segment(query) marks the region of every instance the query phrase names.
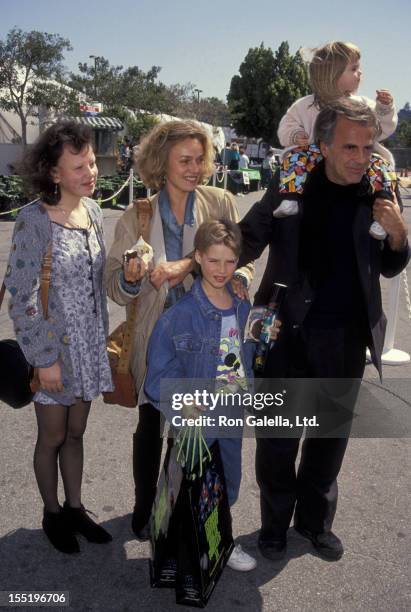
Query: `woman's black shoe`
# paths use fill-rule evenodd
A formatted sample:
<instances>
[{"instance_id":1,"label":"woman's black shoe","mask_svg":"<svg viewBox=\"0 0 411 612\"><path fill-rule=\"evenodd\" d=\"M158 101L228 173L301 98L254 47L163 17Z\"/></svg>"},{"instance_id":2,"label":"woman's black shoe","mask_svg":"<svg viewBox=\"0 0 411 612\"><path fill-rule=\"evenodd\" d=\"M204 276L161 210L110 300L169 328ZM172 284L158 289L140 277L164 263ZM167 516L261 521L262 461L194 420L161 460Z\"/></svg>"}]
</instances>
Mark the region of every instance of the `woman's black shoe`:
<instances>
[{"instance_id":1,"label":"woman's black shoe","mask_svg":"<svg viewBox=\"0 0 411 612\"><path fill-rule=\"evenodd\" d=\"M80 552L80 548L71 525L67 520L65 514L62 509L59 512L55 513L44 510L44 514L42 524L43 529L47 537L53 546L62 553L71 554Z\"/></svg>"},{"instance_id":2,"label":"woman's black shoe","mask_svg":"<svg viewBox=\"0 0 411 612\"><path fill-rule=\"evenodd\" d=\"M135 512L133 512L132 521L132 525L131 523L132 530L136 537L140 541L148 541L150 538L150 527L149 522L142 527L140 527L141 523L138 518Z\"/></svg>"},{"instance_id":3,"label":"woman's black shoe","mask_svg":"<svg viewBox=\"0 0 411 612\"><path fill-rule=\"evenodd\" d=\"M65 501L63 509L64 514L72 528L73 532L83 535L89 542L96 543L107 543L112 541L112 536L103 528L92 520L88 515L86 510L83 505L79 508L72 508Z\"/></svg>"}]
</instances>

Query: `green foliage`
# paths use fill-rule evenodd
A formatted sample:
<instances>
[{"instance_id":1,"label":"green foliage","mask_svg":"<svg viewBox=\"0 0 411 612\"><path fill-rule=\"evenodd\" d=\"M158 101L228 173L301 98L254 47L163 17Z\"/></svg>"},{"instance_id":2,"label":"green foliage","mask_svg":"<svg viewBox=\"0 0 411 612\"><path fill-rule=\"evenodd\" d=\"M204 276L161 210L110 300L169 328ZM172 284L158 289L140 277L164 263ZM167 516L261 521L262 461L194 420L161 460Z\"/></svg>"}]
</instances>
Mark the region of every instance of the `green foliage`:
<instances>
[{"instance_id":1,"label":"green foliage","mask_svg":"<svg viewBox=\"0 0 411 612\"><path fill-rule=\"evenodd\" d=\"M396 135L401 146L407 147L411 147L411 119L403 119L400 123L396 133Z\"/></svg>"},{"instance_id":2,"label":"green foliage","mask_svg":"<svg viewBox=\"0 0 411 612\"><path fill-rule=\"evenodd\" d=\"M289 44L283 41L274 55L271 48L266 48L263 43L258 47L249 49L247 54L239 69L239 74L232 78L229 93L227 97L233 125L239 134L250 137L261 137L265 141L273 145L278 145L277 132L279 121L289 107L296 99L309 93L308 75L305 65L299 53L291 55L289 51Z\"/></svg>"},{"instance_id":3,"label":"green foliage","mask_svg":"<svg viewBox=\"0 0 411 612\"><path fill-rule=\"evenodd\" d=\"M5 212L24 205L28 201L24 189L23 179L20 176L12 175L10 176L0 176L0 212Z\"/></svg>"},{"instance_id":4,"label":"green foliage","mask_svg":"<svg viewBox=\"0 0 411 612\"><path fill-rule=\"evenodd\" d=\"M112 66L105 57L97 57L91 65L84 63L79 63L79 74L71 73L70 78L70 86L82 92L88 101L95 100L103 104L105 114L117 117L126 122L129 127L129 133L136 138L145 133L154 125L152 118L148 119L146 113L161 113L173 115L182 118L195 118L216 125L227 125L230 121L228 107L224 102L215 98L203 98L198 101L195 91L195 85L191 83L166 85L159 80L160 66L152 66L146 73L137 66L132 66L126 69L122 66ZM134 120L128 119L125 107L131 110L139 116Z\"/></svg>"},{"instance_id":5,"label":"green foliage","mask_svg":"<svg viewBox=\"0 0 411 612\"><path fill-rule=\"evenodd\" d=\"M96 191L110 191L110 192L114 193L115 189L115 184L111 177L104 176L100 176L97 178L96 185Z\"/></svg>"},{"instance_id":6,"label":"green foliage","mask_svg":"<svg viewBox=\"0 0 411 612\"><path fill-rule=\"evenodd\" d=\"M215 97L210 97L208 98L204 98L200 100L199 105L196 101L192 101L192 105L197 113L197 118L200 120L215 126L228 126L231 122L231 118L228 106L221 100Z\"/></svg>"},{"instance_id":7,"label":"green foliage","mask_svg":"<svg viewBox=\"0 0 411 612\"><path fill-rule=\"evenodd\" d=\"M162 68L153 65L146 73L137 66L132 66L125 69L122 65L114 66L104 57L96 57L92 65L85 63L78 63L79 74L70 73L70 86L82 92L88 101L94 100L103 103L105 114L117 117L124 120L125 116L124 107L139 113L141 109L146 111L158 113L163 112L170 112L170 108L175 104L177 93L173 86L169 88L157 79Z\"/></svg>"},{"instance_id":8,"label":"green foliage","mask_svg":"<svg viewBox=\"0 0 411 612\"><path fill-rule=\"evenodd\" d=\"M0 108L17 113L20 119L22 131L21 142L26 146L26 132L28 115L38 116L38 106L59 111L63 111L71 108L75 100L75 94L62 83L63 77L63 52L71 49L70 42L56 34L34 31L24 32L16 27L9 31L5 40L0 40Z\"/></svg>"},{"instance_id":9,"label":"green foliage","mask_svg":"<svg viewBox=\"0 0 411 612\"><path fill-rule=\"evenodd\" d=\"M136 142L143 136L151 130L159 121L156 117L147 113L143 113L139 112L141 113L137 113L135 117L127 117L126 122L127 132L130 137Z\"/></svg>"}]
</instances>

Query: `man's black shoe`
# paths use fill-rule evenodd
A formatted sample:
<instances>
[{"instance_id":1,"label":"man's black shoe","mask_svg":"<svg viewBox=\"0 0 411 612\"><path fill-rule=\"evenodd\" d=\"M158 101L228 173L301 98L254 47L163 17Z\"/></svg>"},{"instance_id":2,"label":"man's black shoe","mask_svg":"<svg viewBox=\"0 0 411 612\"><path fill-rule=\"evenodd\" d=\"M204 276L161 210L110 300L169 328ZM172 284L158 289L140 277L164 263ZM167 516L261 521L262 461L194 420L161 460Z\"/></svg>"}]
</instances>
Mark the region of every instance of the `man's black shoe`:
<instances>
[{"instance_id":1,"label":"man's black shoe","mask_svg":"<svg viewBox=\"0 0 411 612\"><path fill-rule=\"evenodd\" d=\"M258 539L258 547L261 553L264 557L273 561L279 561L285 558L286 552L286 538L278 540L266 540Z\"/></svg>"},{"instance_id":2,"label":"man's black shoe","mask_svg":"<svg viewBox=\"0 0 411 612\"><path fill-rule=\"evenodd\" d=\"M343 556L344 550L341 540L331 531L319 533L314 533L297 525L294 525L294 529L301 535L311 541L318 554L323 558L330 561L337 561Z\"/></svg>"}]
</instances>

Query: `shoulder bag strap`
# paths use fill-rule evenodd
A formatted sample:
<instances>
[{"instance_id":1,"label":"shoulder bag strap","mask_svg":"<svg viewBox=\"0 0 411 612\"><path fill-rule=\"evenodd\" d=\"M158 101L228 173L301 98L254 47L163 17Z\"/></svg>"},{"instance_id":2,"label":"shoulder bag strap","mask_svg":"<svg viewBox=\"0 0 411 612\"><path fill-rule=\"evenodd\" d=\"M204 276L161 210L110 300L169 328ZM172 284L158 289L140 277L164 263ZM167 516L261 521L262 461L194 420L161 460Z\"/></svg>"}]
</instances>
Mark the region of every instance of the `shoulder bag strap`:
<instances>
[{"instance_id":1,"label":"shoulder bag strap","mask_svg":"<svg viewBox=\"0 0 411 612\"><path fill-rule=\"evenodd\" d=\"M43 258L41 271L40 276L40 297L43 309L43 315L45 320L49 319L48 318L48 304L49 290L51 277L52 255L52 247L51 242L46 253Z\"/></svg>"},{"instance_id":2,"label":"shoulder bag strap","mask_svg":"<svg viewBox=\"0 0 411 612\"><path fill-rule=\"evenodd\" d=\"M129 370L129 364L131 356L131 351L133 339L135 331L137 315L137 304L138 298L133 300L133 301L129 309L125 328L122 348L117 369L118 373L126 374ZM133 203L136 211L140 234L147 243L149 238L150 222L153 214L151 201L148 198L135 200Z\"/></svg>"},{"instance_id":3,"label":"shoulder bag strap","mask_svg":"<svg viewBox=\"0 0 411 612\"><path fill-rule=\"evenodd\" d=\"M48 248L47 252L44 256L42 262L42 266L40 274L40 297L43 309L44 319L48 319L48 297L51 274L52 250L51 243ZM4 281L3 282L0 291L0 310L4 299L6 288Z\"/></svg>"},{"instance_id":4,"label":"shoulder bag strap","mask_svg":"<svg viewBox=\"0 0 411 612\"><path fill-rule=\"evenodd\" d=\"M0 310L1 308L5 294L6 288L4 283L3 281L0 291Z\"/></svg>"}]
</instances>

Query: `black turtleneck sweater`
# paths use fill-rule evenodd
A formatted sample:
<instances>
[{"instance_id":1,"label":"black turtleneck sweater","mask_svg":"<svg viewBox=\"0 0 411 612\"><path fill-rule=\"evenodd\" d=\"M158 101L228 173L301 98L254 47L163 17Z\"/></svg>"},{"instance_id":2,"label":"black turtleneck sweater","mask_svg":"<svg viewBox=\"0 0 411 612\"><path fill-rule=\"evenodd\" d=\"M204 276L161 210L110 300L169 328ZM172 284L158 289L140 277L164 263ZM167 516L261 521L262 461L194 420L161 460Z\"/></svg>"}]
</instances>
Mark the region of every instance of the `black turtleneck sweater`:
<instances>
[{"instance_id":1,"label":"black turtleneck sweater","mask_svg":"<svg viewBox=\"0 0 411 612\"><path fill-rule=\"evenodd\" d=\"M311 327L332 328L347 326L353 321L366 320L366 309L358 271L353 234L354 219L360 202L364 202L364 183L353 185L343 186L333 183L326 178L324 168L320 166L307 186L304 197L303 214L301 229L300 256L301 268L305 270L315 291L315 297L304 324Z\"/></svg>"}]
</instances>

